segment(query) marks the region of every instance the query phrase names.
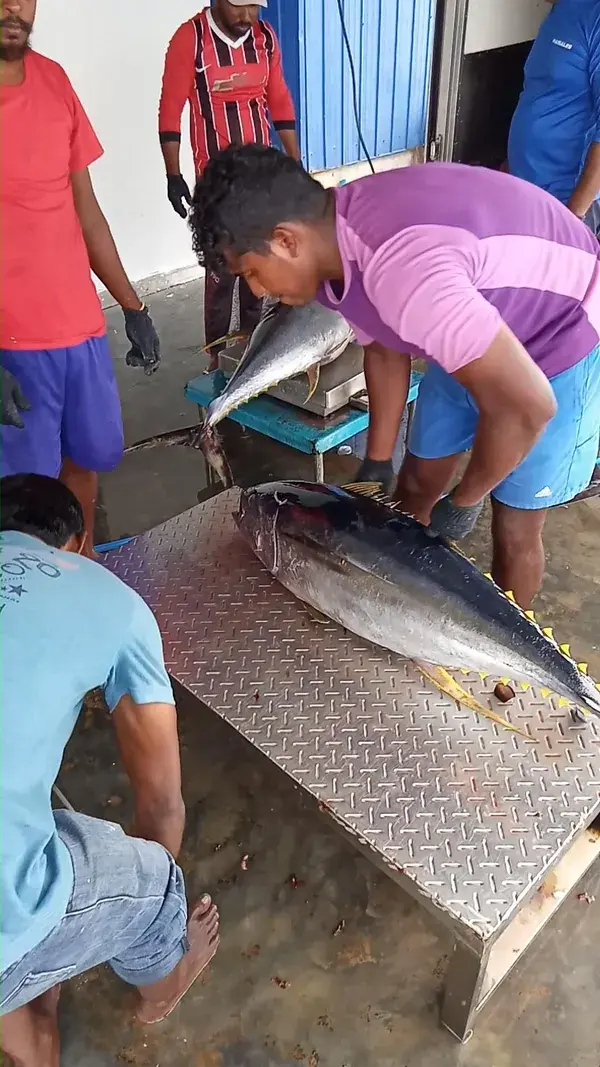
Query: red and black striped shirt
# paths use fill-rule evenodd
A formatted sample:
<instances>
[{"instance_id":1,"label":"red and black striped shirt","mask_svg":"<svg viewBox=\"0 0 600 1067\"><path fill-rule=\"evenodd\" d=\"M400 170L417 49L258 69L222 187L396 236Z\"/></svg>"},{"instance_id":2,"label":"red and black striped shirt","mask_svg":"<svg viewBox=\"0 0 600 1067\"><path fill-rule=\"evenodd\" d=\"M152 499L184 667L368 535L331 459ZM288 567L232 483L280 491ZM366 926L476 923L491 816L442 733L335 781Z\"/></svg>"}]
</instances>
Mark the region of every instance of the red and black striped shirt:
<instances>
[{"instance_id":1,"label":"red and black striped shirt","mask_svg":"<svg viewBox=\"0 0 600 1067\"><path fill-rule=\"evenodd\" d=\"M230 41L217 29L208 7L179 28L169 45L166 60L159 116L160 141L179 140L181 135L181 119L185 104L189 101L191 137L196 170L199 175L210 158L230 144L254 143L269 144L269 114L276 130L295 129L294 106L283 74L279 43L271 26L263 20L257 21L244 39L239 43Z\"/></svg>"}]
</instances>

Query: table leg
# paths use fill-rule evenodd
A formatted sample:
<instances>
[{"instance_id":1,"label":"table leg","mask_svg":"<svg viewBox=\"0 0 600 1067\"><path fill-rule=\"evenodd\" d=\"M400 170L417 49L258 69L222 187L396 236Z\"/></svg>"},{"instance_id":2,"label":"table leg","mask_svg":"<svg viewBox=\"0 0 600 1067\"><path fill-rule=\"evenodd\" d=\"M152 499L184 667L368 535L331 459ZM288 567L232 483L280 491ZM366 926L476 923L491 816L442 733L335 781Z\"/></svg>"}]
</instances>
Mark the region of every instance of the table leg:
<instances>
[{"instance_id":1,"label":"table leg","mask_svg":"<svg viewBox=\"0 0 600 1067\"><path fill-rule=\"evenodd\" d=\"M324 483L324 457L323 453L315 453L315 481L319 483Z\"/></svg>"},{"instance_id":2,"label":"table leg","mask_svg":"<svg viewBox=\"0 0 600 1067\"><path fill-rule=\"evenodd\" d=\"M441 1020L444 1026L462 1042L468 1041L471 1035L475 1015L478 1007L485 993L485 981L489 952L482 944L481 954L458 939L455 944L446 980L441 1013Z\"/></svg>"}]
</instances>

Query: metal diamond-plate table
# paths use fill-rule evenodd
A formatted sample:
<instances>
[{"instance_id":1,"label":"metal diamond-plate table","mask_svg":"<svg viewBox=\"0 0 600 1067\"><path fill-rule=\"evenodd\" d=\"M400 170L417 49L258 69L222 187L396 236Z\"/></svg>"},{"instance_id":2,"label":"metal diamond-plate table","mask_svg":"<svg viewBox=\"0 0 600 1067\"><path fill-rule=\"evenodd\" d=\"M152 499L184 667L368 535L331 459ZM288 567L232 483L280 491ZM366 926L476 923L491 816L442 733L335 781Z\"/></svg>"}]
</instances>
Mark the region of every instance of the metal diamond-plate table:
<instances>
[{"instance_id":1,"label":"metal diamond-plate table","mask_svg":"<svg viewBox=\"0 0 600 1067\"><path fill-rule=\"evenodd\" d=\"M444 1021L463 1039L485 995L493 949L522 908L600 810L600 733L595 725L575 725L567 712L530 691L501 711L532 738L528 741L472 714L430 687L411 663L360 640L336 625L315 623L305 608L265 571L236 529L232 518L239 492L232 489L128 543L109 557L110 568L141 594L155 612L162 632L168 669L179 683L243 734L309 792L376 862L453 927L458 938L455 968L463 975L475 968L467 990L447 1002ZM484 703L499 710L477 675L460 680ZM597 837L588 833L590 847L576 869L578 878L594 857ZM522 948L513 946L511 965Z\"/></svg>"}]
</instances>

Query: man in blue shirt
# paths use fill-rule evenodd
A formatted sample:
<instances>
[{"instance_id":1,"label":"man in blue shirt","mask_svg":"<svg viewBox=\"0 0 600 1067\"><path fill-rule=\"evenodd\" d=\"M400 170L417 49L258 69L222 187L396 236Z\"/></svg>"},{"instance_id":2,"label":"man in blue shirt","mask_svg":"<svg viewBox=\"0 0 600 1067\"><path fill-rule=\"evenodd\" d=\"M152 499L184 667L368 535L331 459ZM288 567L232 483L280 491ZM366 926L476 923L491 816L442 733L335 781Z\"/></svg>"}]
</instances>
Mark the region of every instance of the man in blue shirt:
<instances>
[{"instance_id":1,"label":"man in blue shirt","mask_svg":"<svg viewBox=\"0 0 600 1067\"><path fill-rule=\"evenodd\" d=\"M188 918L183 877L175 862L182 840L185 814L181 791L176 714L156 620L143 600L110 572L81 555L85 540L83 516L79 502L62 482L38 475L14 475L0 481L0 643L2 699L0 805L0 1003L2 1048L19 1067L59 1067L57 1008L60 983L106 960L123 980L139 988L138 1019L150 1023L166 1017L215 953L218 942L218 914L209 897L204 897ZM121 755L134 794L133 836L126 836L119 826L72 812L51 810L51 790L87 691L102 686L112 716Z\"/></svg>"},{"instance_id":2,"label":"man in blue shirt","mask_svg":"<svg viewBox=\"0 0 600 1067\"><path fill-rule=\"evenodd\" d=\"M600 206L597 201L600 194L600 0L556 0L540 29L526 64L524 87L514 115L509 136L508 159L510 172L547 190L563 202L598 235L600 231Z\"/></svg>"}]
</instances>

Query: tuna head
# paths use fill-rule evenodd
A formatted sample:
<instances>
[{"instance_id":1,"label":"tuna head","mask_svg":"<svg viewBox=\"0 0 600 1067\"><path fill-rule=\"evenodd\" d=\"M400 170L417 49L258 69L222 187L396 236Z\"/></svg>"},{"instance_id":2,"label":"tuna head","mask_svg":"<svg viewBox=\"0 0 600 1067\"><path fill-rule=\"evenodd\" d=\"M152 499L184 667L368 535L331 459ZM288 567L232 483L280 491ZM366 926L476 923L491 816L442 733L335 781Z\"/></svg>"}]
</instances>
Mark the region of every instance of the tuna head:
<instances>
[{"instance_id":1,"label":"tuna head","mask_svg":"<svg viewBox=\"0 0 600 1067\"><path fill-rule=\"evenodd\" d=\"M308 537L315 544L324 538L323 548L329 539L325 531L322 508L328 501L337 498L335 489L310 483L271 482L248 489L242 490L236 524L268 571L281 579L282 549L284 542L297 539L299 543ZM311 539L311 531L313 524L315 537Z\"/></svg>"},{"instance_id":2,"label":"tuna head","mask_svg":"<svg viewBox=\"0 0 600 1067\"><path fill-rule=\"evenodd\" d=\"M262 494L260 486L253 489L242 490L240 497L239 508L235 520L239 529L267 570L272 574L277 575L279 553L277 523L280 507L275 494Z\"/></svg>"}]
</instances>

